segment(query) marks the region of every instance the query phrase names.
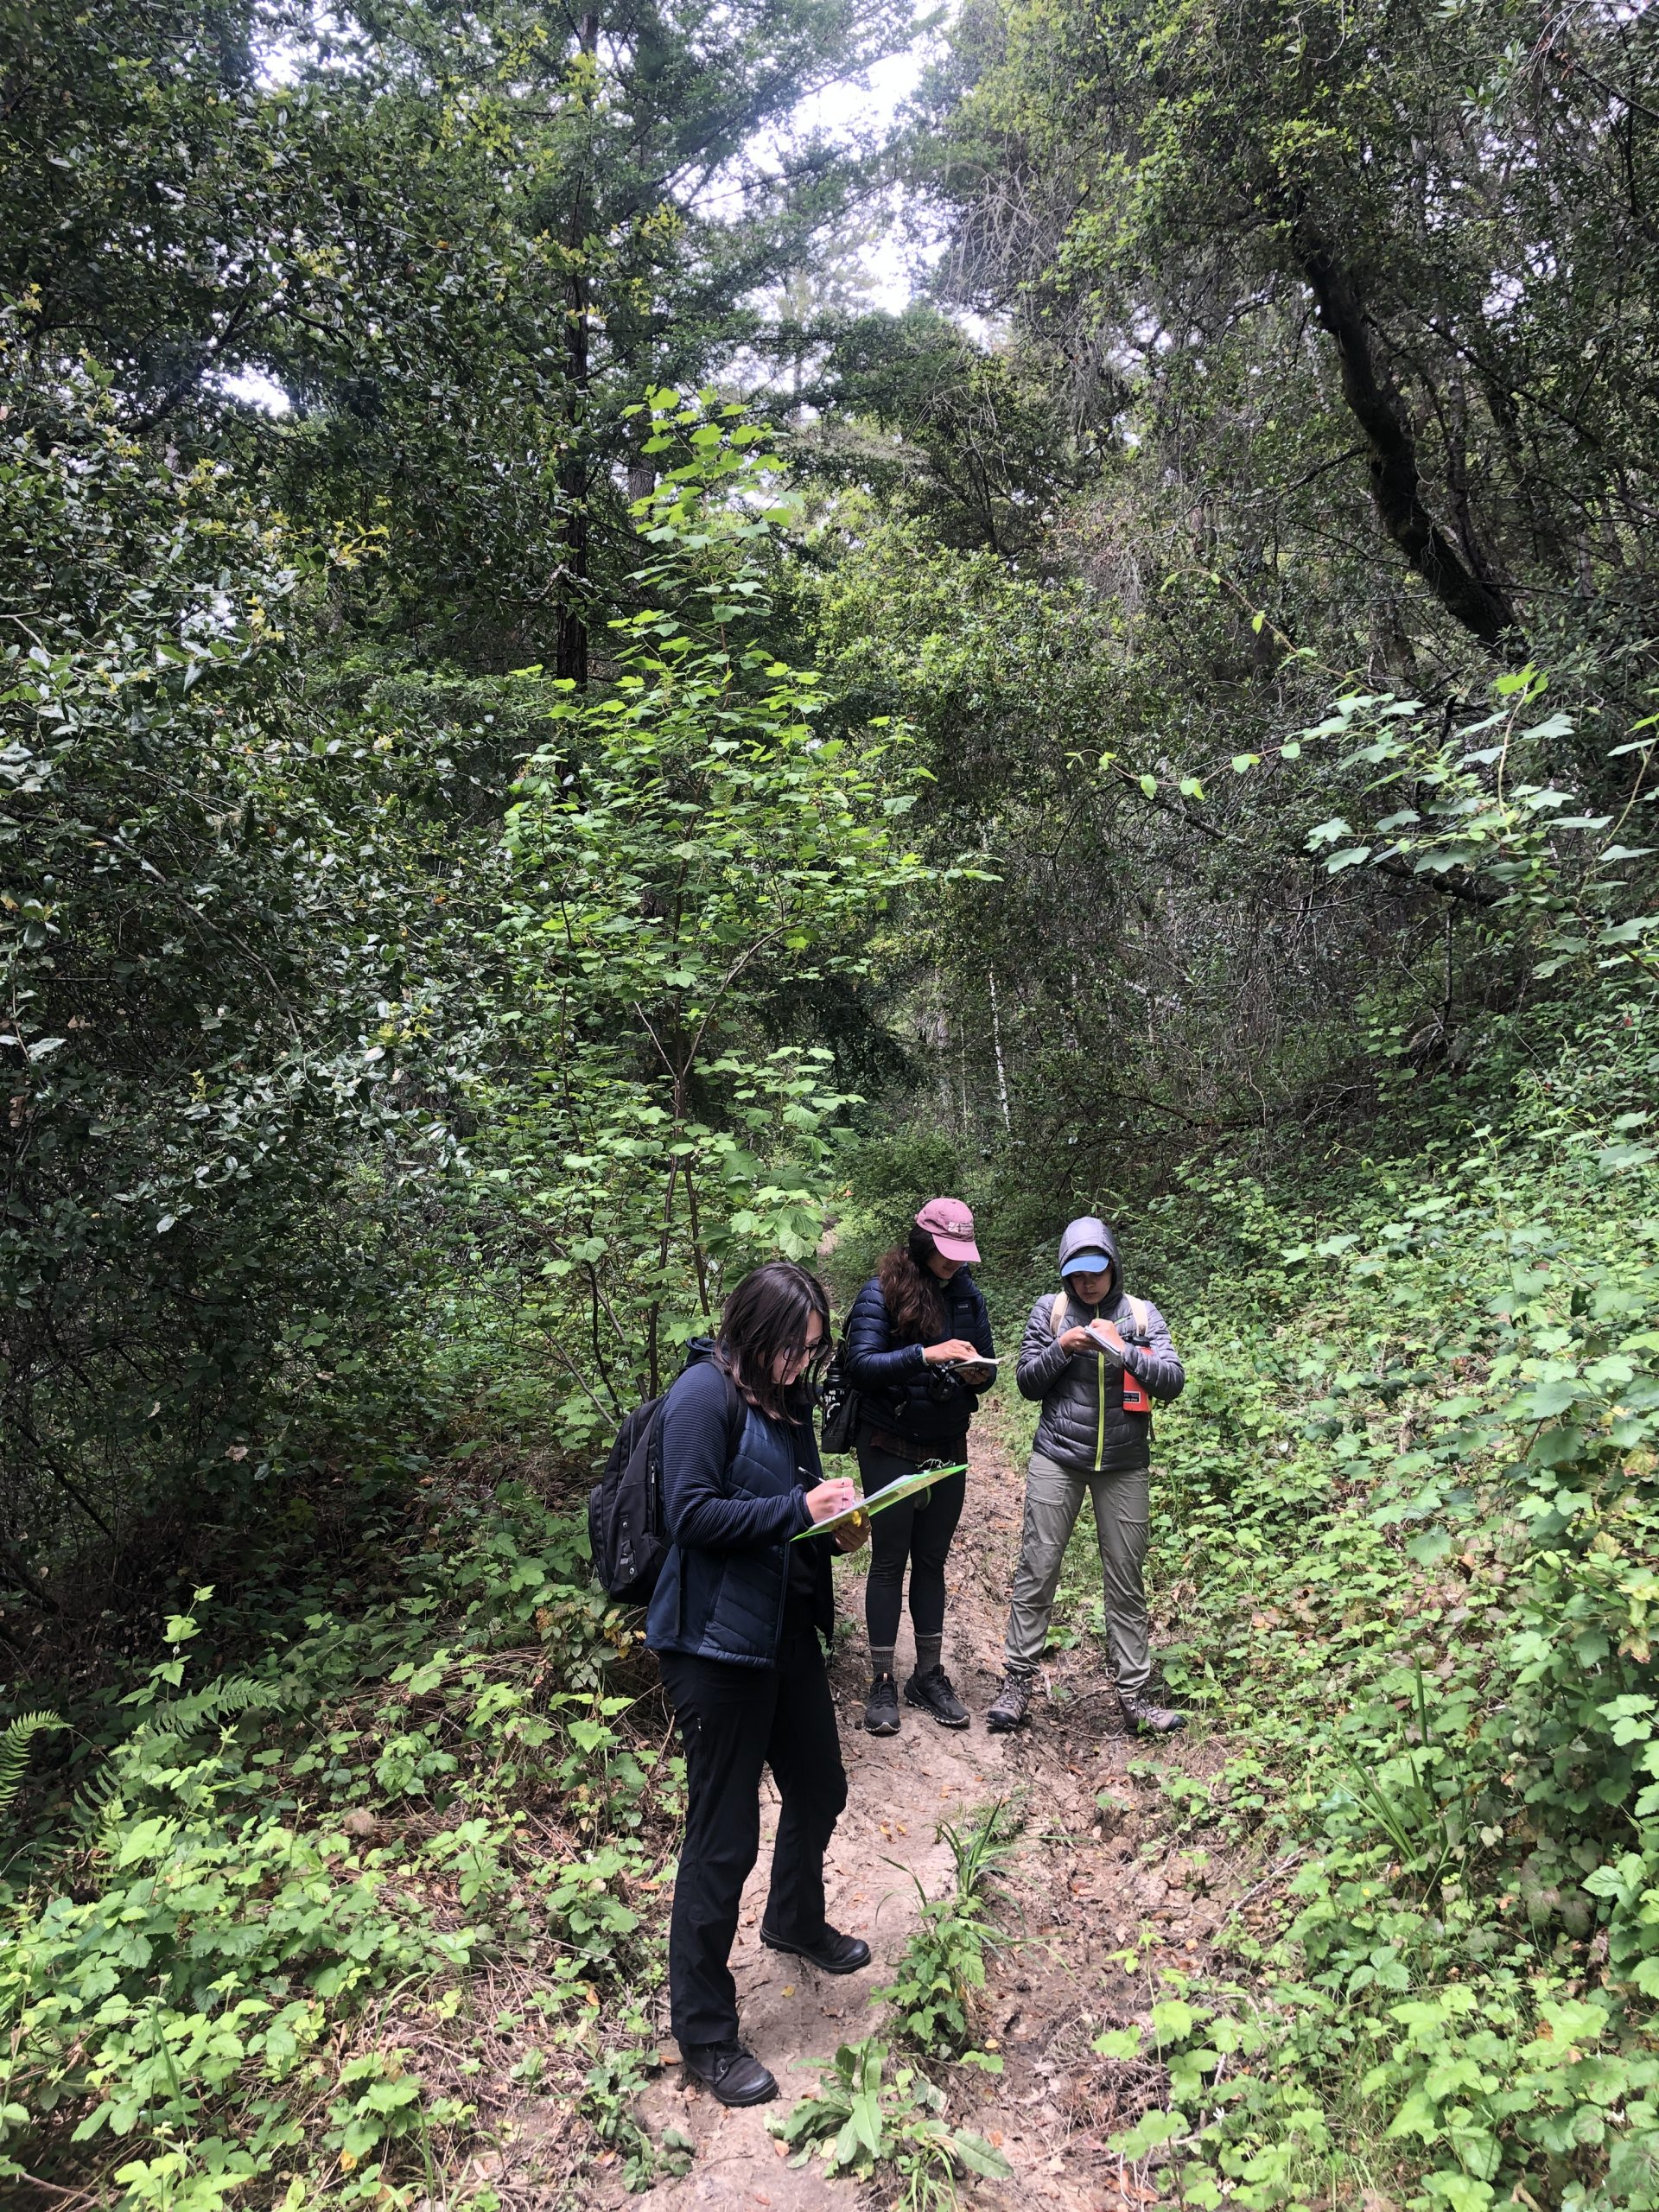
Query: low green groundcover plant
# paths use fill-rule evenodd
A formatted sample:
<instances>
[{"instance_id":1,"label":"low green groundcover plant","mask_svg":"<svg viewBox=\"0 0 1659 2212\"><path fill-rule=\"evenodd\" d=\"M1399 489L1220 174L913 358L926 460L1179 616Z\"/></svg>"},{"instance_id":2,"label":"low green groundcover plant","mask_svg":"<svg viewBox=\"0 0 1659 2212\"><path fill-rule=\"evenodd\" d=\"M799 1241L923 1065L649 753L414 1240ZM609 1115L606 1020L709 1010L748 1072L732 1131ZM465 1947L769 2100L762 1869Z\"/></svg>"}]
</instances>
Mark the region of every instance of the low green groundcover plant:
<instances>
[{"instance_id":1,"label":"low green groundcover plant","mask_svg":"<svg viewBox=\"0 0 1659 2212\"><path fill-rule=\"evenodd\" d=\"M0 1898L0 2177L73 2177L120 2211L209 2212L249 2200L298 2207L414 2204L475 2126L481 1974L520 1994L524 2018L491 2030L518 2048L514 2080L574 2084L599 2145L615 2142L627 2086L597 2049L601 2018L647 2032L641 2010L661 1973L654 1923L680 1770L629 1725L633 1696L613 1688L638 1632L591 1585L578 1529L510 1490L448 1515L381 1600L348 1616L318 1605L285 1620L252 1671L193 1683L193 1662L216 1620L211 1591L167 1625L167 1656L119 1705L103 1711L73 1797L60 1794L23 1835ZM620 2145L637 2178L684 2160L683 2145L650 2145L635 2128ZM487 2187L451 2201L488 2212ZM527 1828L538 1807L556 1823Z\"/></svg>"},{"instance_id":2,"label":"low green groundcover plant","mask_svg":"<svg viewBox=\"0 0 1659 2212\"><path fill-rule=\"evenodd\" d=\"M908 2212L944 2212L958 2202L957 2179L963 2174L1009 2179L1012 2171L1003 2156L976 2133L946 2124L947 2095L914 2066L900 2062L889 2069L890 2049L877 2039L842 2045L832 2062L806 2062L822 2068L819 2094L799 2101L788 2115L771 2123L772 2132L794 2154L791 2163L802 2165L817 2154L828 2174L869 2179L880 2171L897 2190L888 2201Z\"/></svg>"}]
</instances>

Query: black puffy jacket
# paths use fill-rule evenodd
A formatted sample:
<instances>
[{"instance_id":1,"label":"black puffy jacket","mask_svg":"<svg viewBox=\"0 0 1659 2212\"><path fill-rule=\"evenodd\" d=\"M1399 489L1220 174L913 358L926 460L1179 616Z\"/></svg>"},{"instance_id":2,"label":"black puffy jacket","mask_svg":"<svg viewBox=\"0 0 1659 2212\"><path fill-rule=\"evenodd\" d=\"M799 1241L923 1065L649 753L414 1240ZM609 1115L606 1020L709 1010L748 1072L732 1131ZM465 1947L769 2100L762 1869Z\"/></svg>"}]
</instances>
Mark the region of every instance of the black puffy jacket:
<instances>
[{"instance_id":1,"label":"black puffy jacket","mask_svg":"<svg viewBox=\"0 0 1659 2212\"><path fill-rule=\"evenodd\" d=\"M962 1438L978 1405L977 1395L956 1380L927 1367L921 1343L893 1346L892 1326L879 1278L872 1277L861 1291L848 1317L842 1362L850 1384L862 1396L867 1421L912 1445L924 1457ZM995 1356L989 1316L982 1294L966 1268L940 1286L945 1320L938 1341L963 1338L989 1359Z\"/></svg>"}]
</instances>

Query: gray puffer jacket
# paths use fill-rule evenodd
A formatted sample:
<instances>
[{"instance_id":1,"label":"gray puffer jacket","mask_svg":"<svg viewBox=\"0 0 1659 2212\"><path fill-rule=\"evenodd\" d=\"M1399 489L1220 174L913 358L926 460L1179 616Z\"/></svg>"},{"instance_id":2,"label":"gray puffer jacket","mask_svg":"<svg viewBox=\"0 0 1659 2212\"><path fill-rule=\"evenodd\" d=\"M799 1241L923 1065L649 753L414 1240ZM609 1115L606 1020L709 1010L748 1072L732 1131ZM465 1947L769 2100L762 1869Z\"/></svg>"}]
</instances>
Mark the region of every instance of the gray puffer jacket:
<instances>
[{"instance_id":1,"label":"gray puffer jacket","mask_svg":"<svg viewBox=\"0 0 1659 2212\"><path fill-rule=\"evenodd\" d=\"M1059 1245L1062 1274L1071 1255L1097 1249L1108 1253L1113 1263L1105 1294L1098 1306L1084 1306L1070 1294L1058 1331L1052 1324L1053 1294L1045 1295L1035 1303L1025 1330L1017 1366L1018 1388L1026 1398L1043 1402L1034 1446L1035 1452L1075 1474L1140 1470L1150 1465L1152 1417L1124 1411L1123 1386L1125 1366L1155 1402L1169 1402L1184 1387L1185 1371L1158 1308L1142 1300L1141 1322L1122 1287L1122 1270L1114 1234L1098 1218L1085 1217L1070 1223ZM1123 1358L1106 1350L1066 1353L1057 1339L1065 1330L1103 1318L1116 1325L1128 1348Z\"/></svg>"}]
</instances>

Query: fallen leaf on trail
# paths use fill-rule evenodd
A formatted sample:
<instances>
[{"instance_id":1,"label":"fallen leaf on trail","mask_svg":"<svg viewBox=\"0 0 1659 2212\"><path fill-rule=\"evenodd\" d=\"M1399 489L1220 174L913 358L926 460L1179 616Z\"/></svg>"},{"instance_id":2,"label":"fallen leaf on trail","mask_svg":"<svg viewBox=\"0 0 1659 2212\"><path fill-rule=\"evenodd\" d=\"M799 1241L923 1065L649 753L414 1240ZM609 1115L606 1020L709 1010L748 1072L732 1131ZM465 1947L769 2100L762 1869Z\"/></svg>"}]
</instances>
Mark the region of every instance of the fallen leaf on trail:
<instances>
[{"instance_id":1,"label":"fallen leaf on trail","mask_svg":"<svg viewBox=\"0 0 1659 2212\"><path fill-rule=\"evenodd\" d=\"M785 1985L780 1993L785 1998L792 1997L796 1993L795 1985Z\"/></svg>"}]
</instances>

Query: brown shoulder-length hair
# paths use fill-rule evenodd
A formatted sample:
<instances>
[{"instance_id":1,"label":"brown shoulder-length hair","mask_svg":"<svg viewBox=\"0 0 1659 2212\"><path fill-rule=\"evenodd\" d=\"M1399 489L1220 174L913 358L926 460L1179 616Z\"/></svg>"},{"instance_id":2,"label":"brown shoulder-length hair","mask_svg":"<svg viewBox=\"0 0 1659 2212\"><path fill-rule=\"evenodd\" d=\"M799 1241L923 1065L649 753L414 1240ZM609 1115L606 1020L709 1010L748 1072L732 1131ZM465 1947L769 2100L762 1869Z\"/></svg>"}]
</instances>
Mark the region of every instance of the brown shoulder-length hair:
<instances>
[{"instance_id":1,"label":"brown shoulder-length hair","mask_svg":"<svg viewBox=\"0 0 1659 2212\"><path fill-rule=\"evenodd\" d=\"M939 1342L944 1332L946 1317L940 1284L925 1263L938 1250L933 1238L925 1230L912 1225L906 1243L893 1248L879 1261L876 1274L887 1313L893 1344Z\"/></svg>"},{"instance_id":2,"label":"brown shoulder-length hair","mask_svg":"<svg viewBox=\"0 0 1659 2212\"><path fill-rule=\"evenodd\" d=\"M826 1292L811 1272L792 1262L775 1259L755 1268L741 1279L724 1300L715 1357L763 1414L772 1419L798 1421L808 1414L823 1370L830 1357L831 1309ZM810 1314L817 1313L822 1323L822 1335L798 1382L789 1387L777 1382L774 1373L780 1354L798 1354L806 1349Z\"/></svg>"}]
</instances>

